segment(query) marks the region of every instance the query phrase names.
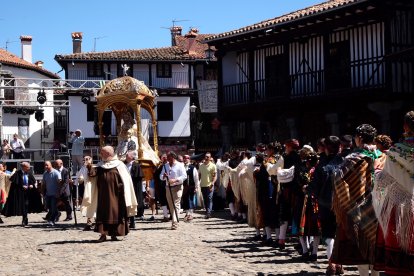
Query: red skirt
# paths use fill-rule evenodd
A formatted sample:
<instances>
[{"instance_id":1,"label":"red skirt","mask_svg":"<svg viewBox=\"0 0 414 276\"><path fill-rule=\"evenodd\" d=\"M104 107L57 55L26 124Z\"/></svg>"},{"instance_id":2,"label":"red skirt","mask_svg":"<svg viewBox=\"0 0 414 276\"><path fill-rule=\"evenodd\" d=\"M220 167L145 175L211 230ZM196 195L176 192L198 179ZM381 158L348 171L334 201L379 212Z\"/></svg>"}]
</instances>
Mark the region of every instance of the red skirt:
<instances>
[{"instance_id":1,"label":"red skirt","mask_svg":"<svg viewBox=\"0 0 414 276\"><path fill-rule=\"evenodd\" d=\"M411 244L408 252L403 251L399 246L395 233L396 232L395 217L395 213L393 213L390 220L388 228L388 234L385 240L381 226L378 227L376 248L375 261L374 269L380 271L385 271L387 275L414 276L414 243Z\"/></svg>"}]
</instances>

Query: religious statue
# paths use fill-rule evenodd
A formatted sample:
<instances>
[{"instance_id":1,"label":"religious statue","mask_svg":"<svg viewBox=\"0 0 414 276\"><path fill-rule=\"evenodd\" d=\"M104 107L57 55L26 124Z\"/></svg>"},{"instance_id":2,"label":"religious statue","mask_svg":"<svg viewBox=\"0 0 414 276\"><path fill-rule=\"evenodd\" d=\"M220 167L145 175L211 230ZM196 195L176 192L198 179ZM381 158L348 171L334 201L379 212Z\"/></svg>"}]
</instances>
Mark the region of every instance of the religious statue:
<instances>
[{"instance_id":1,"label":"religious statue","mask_svg":"<svg viewBox=\"0 0 414 276\"><path fill-rule=\"evenodd\" d=\"M129 151L136 150L137 148L137 143L132 139L132 135L133 131L131 129L129 130L123 131L119 134L118 141L118 145L116 149L116 154L119 160L124 161L126 157L127 152Z\"/></svg>"},{"instance_id":2,"label":"religious statue","mask_svg":"<svg viewBox=\"0 0 414 276\"><path fill-rule=\"evenodd\" d=\"M141 134L143 133L138 134L137 125L130 112L124 112L122 116L122 123L118 138L118 145L116 149L116 153L119 159L123 161L125 158L128 151L133 150L137 150L139 146L138 139L138 135L140 135L141 143L141 149L143 153L143 159L151 161L156 166L160 161L160 160L155 152L151 147L147 139Z\"/></svg>"}]
</instances>

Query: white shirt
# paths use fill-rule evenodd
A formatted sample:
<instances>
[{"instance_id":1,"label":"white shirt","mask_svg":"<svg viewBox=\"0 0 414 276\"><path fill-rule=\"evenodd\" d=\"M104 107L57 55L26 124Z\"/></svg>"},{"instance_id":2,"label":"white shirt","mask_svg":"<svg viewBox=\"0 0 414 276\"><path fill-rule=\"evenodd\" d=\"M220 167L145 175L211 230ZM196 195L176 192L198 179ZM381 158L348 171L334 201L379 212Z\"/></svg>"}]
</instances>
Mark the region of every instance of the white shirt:
<instances>
[{"instance_id":1,"label":"white shirt","mask_svg":"<svg viewBox=\"0 0 414 276\"><path fill-rule=\"evenodd\" d=\"M284 164L284 160L282 156L280 156L280 158L275 162L277 163L271 164L272 163L267 163L266 169L269 175L272 176L277 175L278 173L278 168L283 168Z\"/></svg>"},{"instance_id":2,"label":"white shirt","mask_svg":"<svg viewBox=\"0 0 414 276\"><path fill-rule=\"evenodd\" d=\"M13 151L17 153L18 153L22 152L25 148L23 141L20 139L13 139L10 143L10 145Z\"/></svg>"},{"instance_id":3,"label":"white shirt","mask_svg":"<svg viewBox=\"0 0 414 276\"><path fill-rule=\"evenodd\" d=\"M186 181L187 177L187 174L183 163L176 161L175 160L171 167L168 161L164 166L163 164L163 168L160 174L160 179L163 181L167 179L164 179L164 174L166 171L168 175L168 179L176 179L179 181L169 186L173 186L182 185L185 179Z\"/></svg>"}]
</instances>

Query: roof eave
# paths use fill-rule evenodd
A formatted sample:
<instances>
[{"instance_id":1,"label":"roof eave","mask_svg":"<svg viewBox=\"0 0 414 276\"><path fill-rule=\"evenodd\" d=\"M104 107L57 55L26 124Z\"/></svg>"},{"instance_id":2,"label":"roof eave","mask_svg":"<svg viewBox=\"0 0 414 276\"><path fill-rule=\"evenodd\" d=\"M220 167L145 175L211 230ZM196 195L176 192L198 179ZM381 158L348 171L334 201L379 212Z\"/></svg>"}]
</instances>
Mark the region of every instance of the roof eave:
<instances>
[{"instance_id":1,"label":"roof eave","mask_svg":"<svg viewBox=\"0 0 414 276\"><path fill-rule=\"evenodd\" d=\"M179 63L181 62L186 63L191 63L199 61L204 61L208 60L207 58L203 59L192 58L186 59L144 59L140 60L128 59L82 59L67 58L63 59L55 60L63 67L65 64L70 63L73 61L86 63L93 62L125 62L146 63L158 63L162 62Z\"/></svg>"},{"instance_id":2,"label":"roof eave","mask_svg":"<svg viewBox=\"0 0 414 276\"><path fill-rule=\"evenodd\" d=\"M355 5L359 5L362 3L370 1L368 0L361 0L359 1L339 6L315 13L290 20L288 21L280 22L255 29L250 30L234 34L232 34L225 36L215 38L208 40L208 38L204 41L208 44L212 43L211 44L215 45L214 42L217 42L221 40L225 40L257 32L261 32L264 30L271 28L292 24L300 20L305 20L313 17L322 15L328 13L334 12L345 7L350 7Z\"/></svg>"},{"instance_id":3,"label":"roof eave","mask_svg":"<svg viewBox=\"0 0 414 276\"><path fill-rule=\"evenodd\" d=\"M46 76L48 76L53 79L60 79L60 76L57 75L52 72L50 72L43 68L36 68L34 65L33 67L28 65L26 66L21 64L17 64L12 62L4 61L1 62L1 63L9 66L22 69L35 71Z\"/></svg>"}]
</instances>

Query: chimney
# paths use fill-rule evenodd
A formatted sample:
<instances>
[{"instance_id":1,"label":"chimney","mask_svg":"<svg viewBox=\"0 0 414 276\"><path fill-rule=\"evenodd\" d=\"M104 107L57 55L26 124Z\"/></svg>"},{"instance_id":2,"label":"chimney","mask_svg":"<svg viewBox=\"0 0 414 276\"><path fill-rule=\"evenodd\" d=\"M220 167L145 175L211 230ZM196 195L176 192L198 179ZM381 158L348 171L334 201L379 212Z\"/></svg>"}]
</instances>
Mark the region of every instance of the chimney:
<instances>
[{"instance_id":1,"label":"chimney","mask_svg":"<svg viewBox=\"0 0 414 276\"><path fill-rule=\"evenodd\" d=\"M81 48L83 33L81 32L74 32L70 35L72 36L73 46L73 53L82 53Z\"/></svg>"},{"instance_id":2,"label":"chimney","mask_svg":"<svg viewBox=\"0 0 414 276\"><path fill-rule=\"evenodd\" d=\"M21 58L26 61L32 63L32 36L28 36L22 35L21 37L20 35L21 45Z\"/></svg>"},{"instance_id":3,"label":"chimney","mask_svg":"<svg viewBox=\"0 0 414 276\"><path fill-rule=\"evenodd\" d=\"M171 33L172 45L172 46L176 46L177 45L175 39L176 36L181 36L182 34L182 27L178 26L174 26L170 28Z\"/></svg>"},{"instance_id":4,"label":"chimney","mask_svg":"<svg viewBox=\"0 0 414 276\"><path fill-rule=\"evenodd\" d=\"M34 64L39 67L42 68L43 68L43 63L44 65L43 61L36 61Z\"/></svg>"},{"instance_id":5,"label":"chimney","mask_svg":"<svg viewBox=\"0 0 414 276\"><path fill-rule=\"evenodd\" d=\"M185 37L187 41L187 53L189 53L191 55L196 54L195 49L194 51L193 46L195 46L195 39L198 35L199 30L195 28L190 28L189 32L186 35L185 33Z\"/></svg>"},{"instance_id":6,"label":"chimney","mask_svg":"<svg viewBox=\"0 0 414 276\"><path fill-rule=\"evenodd\" d=\"M194 38L198 36L199 30L196 28L190 28L189 32L184 36L187 38Z\"/></svg>"}]
</instances>

